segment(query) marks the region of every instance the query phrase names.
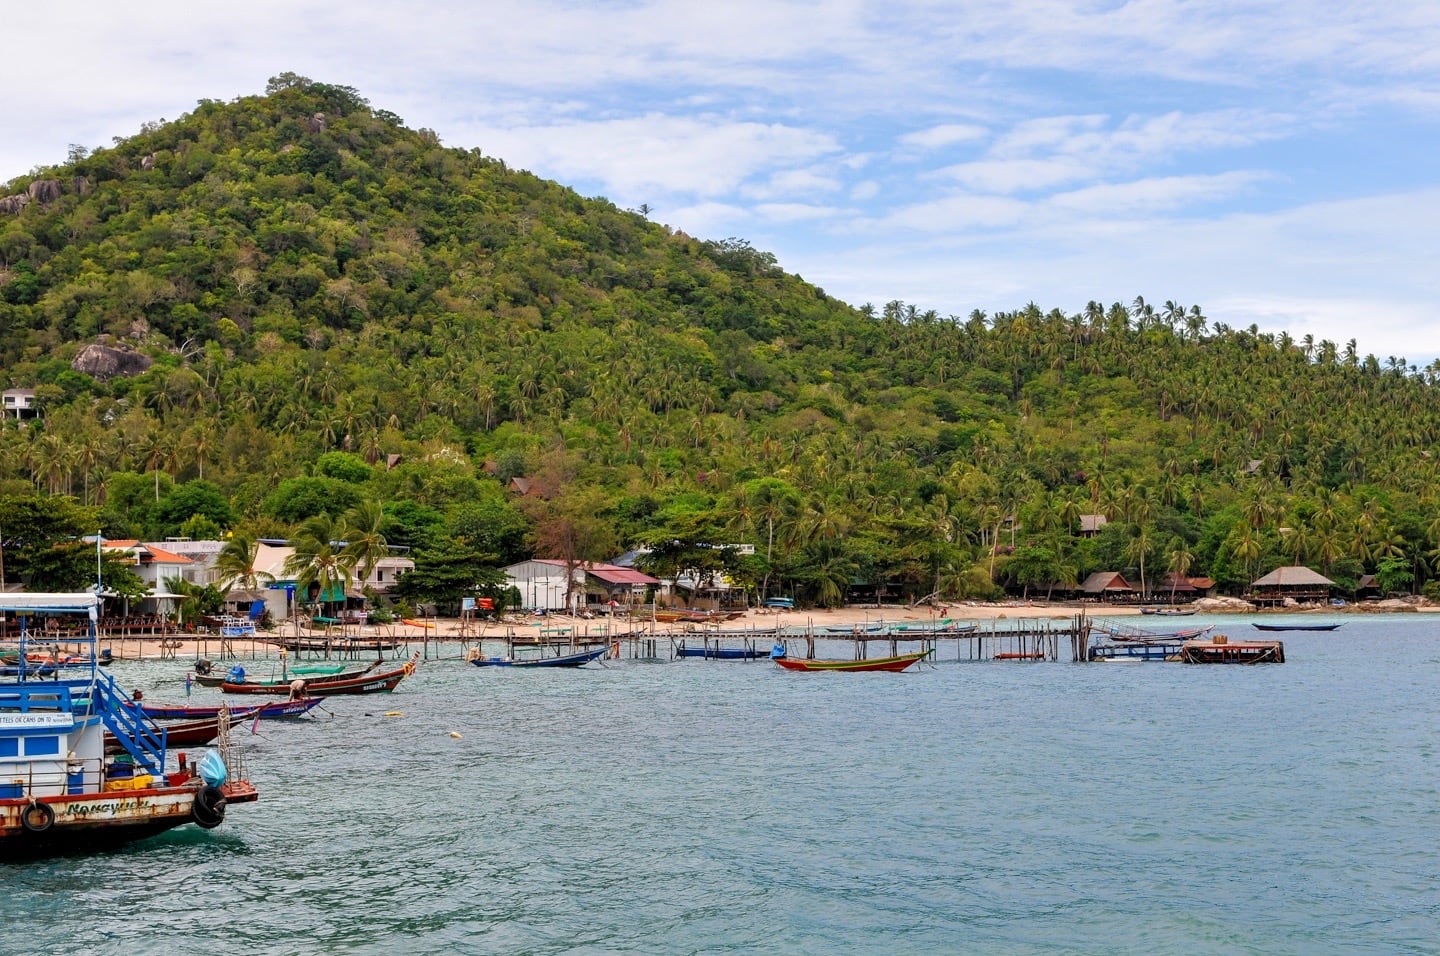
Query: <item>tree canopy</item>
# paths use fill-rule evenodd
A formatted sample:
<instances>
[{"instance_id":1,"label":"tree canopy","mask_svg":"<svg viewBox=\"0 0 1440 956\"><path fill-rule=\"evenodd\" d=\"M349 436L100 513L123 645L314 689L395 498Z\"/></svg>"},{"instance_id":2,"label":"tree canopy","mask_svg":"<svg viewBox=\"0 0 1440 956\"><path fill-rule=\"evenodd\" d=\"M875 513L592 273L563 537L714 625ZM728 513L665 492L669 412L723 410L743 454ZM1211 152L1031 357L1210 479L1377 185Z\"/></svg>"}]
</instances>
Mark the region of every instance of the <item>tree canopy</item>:
<instances>
[{"instance_id":1,"label":"tree canopy","mask_svg":"<svg viewBox=\"0 0 1440 956\"><path fill-rule=\"evenodd\" d=\"M259 96L200 101L191 113L10 182L0 193L0 380L35 391L40 417L0 424L0 493L46 496L64 523L83 515L110 535L158 539L194 528L293 539L316 518L336 522L368 501L381 509L363 536L455 562L469 554L500 564L528 555L599 561L640 542L747 543L755 549L741 575L759 590L834 604L857 582L895 581L909 595L977 596L1070 583L1097 569L1123 570L1151 586L1177 563L1235 589L1279 563L1309 562L1342 584L1381 570L1395 587L1434 584L1440 548L1435 502L1440 369L1359 354L1355 345L1234 327L1174 300L1089 301L1073 313L1029 303L1013 311L944 315L899 301L853 307L808 284L743 239L701 240L470 150L451 149L345 88L283 73ZM1080 515L1107 515L1104 533L1080 537Z\"/></svg>"}]
</instances>

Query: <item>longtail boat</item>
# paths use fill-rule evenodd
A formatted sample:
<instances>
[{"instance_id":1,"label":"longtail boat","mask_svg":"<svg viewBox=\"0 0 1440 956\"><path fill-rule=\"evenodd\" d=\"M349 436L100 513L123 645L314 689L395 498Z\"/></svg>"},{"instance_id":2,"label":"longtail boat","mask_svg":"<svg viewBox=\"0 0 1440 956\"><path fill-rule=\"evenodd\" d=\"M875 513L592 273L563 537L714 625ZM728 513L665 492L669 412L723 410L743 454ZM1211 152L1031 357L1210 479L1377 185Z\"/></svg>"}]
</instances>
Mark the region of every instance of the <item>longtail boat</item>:
<instances>
[{"instance_id":1,"label":"longtail boat","mask_svg":"<svg viewBox=\"0 0 1440 956\"><path fill-rule=\"evenodd\" d=\"M303 715L322 702L326 698L317 696L233 707L231 713L237 721L258 716L268 718L295 717ZM223 705L191 705L169 704L144 701L131 705L145 716L152 719L174 719L195 720L216 717Z\"/></svg>"},{"instance_id":2,"label":"longtail boat","mask_svg":"<svg viewBox=\"0 0 1440 956\"><path fill-rule=\"evenodd\" d=\"M371 674L367 674L343 680L329 680L315 685L317 690L327 696L342 694L363 694L392 691L407 676L413 673L421 655L417 653L399 669ZM307 689L313 681L300 678L288 683L236 683L228 681L222 683L221 688L225 693L246 694L288 694L296 683Z\"/></svg>"},{"instance_id":3,"label":"longtail boat","mask_svg":"<svg viewBox=\"0 0 1440 956\"><path fill-rule=\"evenodd\" d=\"M1332 631L1337 629L1342 625L1338 623L1322 624L1265 624L1253 623L1252 626L1259 630L1268 632L1291 631Z\"/></svg>"},{"instance_id":4,"label":"longtail boat","mask_svg":"<svg viewBox=\"0 0 1440 956\"><path fill-rule=\"evenodd\" d=\"M163 732L167 747L204 745L214 740L221 732L222 725L227 729L240 721L235 712L231 712L227 717L217 716L159 725L155 728L157 734ZM114 734L107 732L105 738L105 748L107 753L123 753L123 746Z\"/></svg>"},{"instance_id":5,"label":"longtail boat","mask_svg":"<svg viewBox=\"0 0 1440 956\"><path fill-rule=\"evenodd\" d=\"M249 679L243 667L237 665L224 675L214 674L195 674L190 678L197 684L208 687L222 687L226 684L242 684L253 687L264 686L273 687L272 691L253 690L252 693L288 693L292 680L303 679L307 688L320 692L325 685L353 680L372 672L384 662L378 660L359 670L345 670L345 665L336 665L337 670L330 672L307 673L298 667L287 670L288 676L276 679L259 681Z\"/></svg>"},{"instance_id":6,"label":"longtail boat","mask_svg":"<svg viewBox=\"0 0 1440 956\"><path fill-rule=\"evenodd\" d=\"M899 672L928 657L934 651L924 651L883 658L858 660L794 659L772 651L771 658L776 664L785 669L795 671L816 671L869 672L876 671Z\"/></svg>"},{"instance_id":7,"label":"longtail boat","mask_svg":"<svg viewBox=\"0 0 1440 956\"><path fill-rule=\"evenodd\" d=\"M606 645L570 654L548 657L540 656L518 657L489 657L476 655L469 658L470 662L478 667L547 667L576 668L604 657L610 647Z\"/></svg>"}]
</instances>

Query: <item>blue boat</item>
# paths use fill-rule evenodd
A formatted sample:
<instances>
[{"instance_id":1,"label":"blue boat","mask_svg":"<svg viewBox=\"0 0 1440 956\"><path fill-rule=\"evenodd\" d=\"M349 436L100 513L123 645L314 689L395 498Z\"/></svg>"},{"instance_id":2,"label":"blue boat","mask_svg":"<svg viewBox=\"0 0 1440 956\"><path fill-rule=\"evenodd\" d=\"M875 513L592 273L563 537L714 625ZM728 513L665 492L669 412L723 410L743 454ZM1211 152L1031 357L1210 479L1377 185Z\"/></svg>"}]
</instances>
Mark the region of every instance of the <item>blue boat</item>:
<instances>
[{"instance_id":1,"label":"blue boat","mask_svg":"<svg viewBox=\"0 0 1440 956\"><path fill-rule=\"evenodd\" d=\"M232 772L219 752L211 751L194 764L170 766L165 732L146 719L96 660L96 639L100 600L94 592L0 594L0 613L14 614L20 632L14 649L22 661L49 641L32 632L45 617L78 616L89 622L83 631L66 635L66 643L81 646L87 666L31 675L24 667L0 683L0 859L107 846L141 839L190 822L209 829L222 823L228 802L250 802L259 796L253 785ZM118 753L106 753L107 731Z\"/></svg>"},{"instance_id":2,"label":"blue boat","mask_svg":"<svg viewBox=\"0 0 1440 956\"><path fill-rule=\"evenodd\" d=\"M489 657L476 654L468 659L477 667L562 667L577 668L593 661L602 659L609 649L608 645L573 653L555 656L497 657Z\"/></svg>"},{"instance_id":3,"label":"blue boat","mask_svg":"<svg viewBox=\"0 0 1440 956\"><path fill-rule=\"evenodd\" d=\"M768 659L770 649L762 649L751 646L723 646L712 644L700 646L687 646L683 642L675 647L676 658L694 658L716 660L751 660Z\"/></svg>"}]
</instances>

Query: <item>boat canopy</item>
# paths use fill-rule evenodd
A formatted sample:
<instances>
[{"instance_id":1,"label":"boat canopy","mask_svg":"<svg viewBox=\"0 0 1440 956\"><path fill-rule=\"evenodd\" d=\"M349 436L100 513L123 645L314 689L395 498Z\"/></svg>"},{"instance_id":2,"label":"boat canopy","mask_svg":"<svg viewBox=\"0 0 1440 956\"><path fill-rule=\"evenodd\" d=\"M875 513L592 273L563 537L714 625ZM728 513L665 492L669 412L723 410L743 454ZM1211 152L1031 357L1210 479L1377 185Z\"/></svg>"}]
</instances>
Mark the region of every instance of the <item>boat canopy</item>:
<instances>
[{"instance_id":1,"label":"boat canopy","mask_svg":"<svg viewBox=\"0 0 1440 956\"><path fill-rule=\"evenodd\" d=\"M0 611L12 611L38 613L78 613L88 611L92 619L97 618L100 605L100 597L92 592L46 593L21 593L0 594Z\"/></svg>"}]
</instances>

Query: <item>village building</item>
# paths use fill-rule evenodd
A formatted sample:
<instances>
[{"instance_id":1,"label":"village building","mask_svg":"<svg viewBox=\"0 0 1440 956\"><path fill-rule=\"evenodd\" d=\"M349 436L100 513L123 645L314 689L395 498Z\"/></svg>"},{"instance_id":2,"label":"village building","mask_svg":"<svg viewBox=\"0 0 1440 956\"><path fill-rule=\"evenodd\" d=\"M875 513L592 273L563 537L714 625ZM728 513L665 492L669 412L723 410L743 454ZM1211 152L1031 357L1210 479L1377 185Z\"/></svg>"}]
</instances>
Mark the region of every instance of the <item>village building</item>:
<instances>
[{"instance_id":1,"label":"village building","mask_svg":"<svg viewBox=\"0 0 1440 956\"><path fill-rule=\"evenodd\" d=\"M538 611L577 611L590 607L627 606L644 603L651 590L661 584L660 580L637 570L610 563L592 562L578 562L568 565L564 560L548 559L531 559L504 567L507 584L519 593L521 607Z\"/></svg>"},{"instance_id":2,"label":"village building","mask_svg":"<svg viewBox=\"0 0 1440 956\"><path fill-rule=\"evenodd\" d=\"M3 403L3 413L5 417L21 420L35 418L40 414L36 399L36 394L34 388L9 388L0 393L0 403Z\"/></svg>"}]
</instances>

